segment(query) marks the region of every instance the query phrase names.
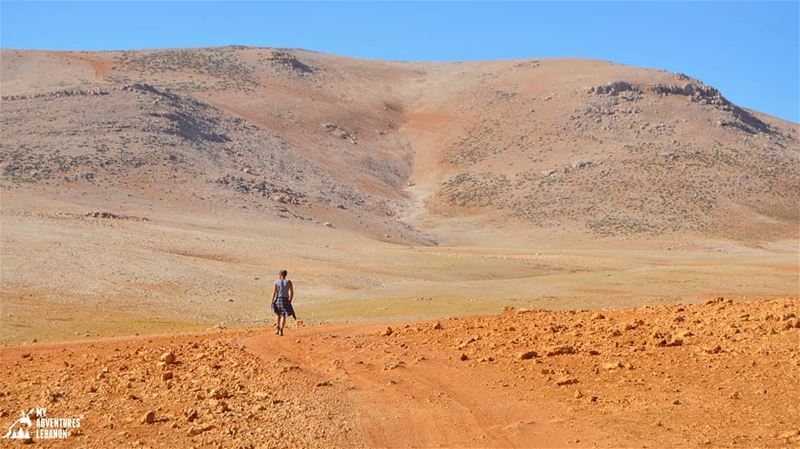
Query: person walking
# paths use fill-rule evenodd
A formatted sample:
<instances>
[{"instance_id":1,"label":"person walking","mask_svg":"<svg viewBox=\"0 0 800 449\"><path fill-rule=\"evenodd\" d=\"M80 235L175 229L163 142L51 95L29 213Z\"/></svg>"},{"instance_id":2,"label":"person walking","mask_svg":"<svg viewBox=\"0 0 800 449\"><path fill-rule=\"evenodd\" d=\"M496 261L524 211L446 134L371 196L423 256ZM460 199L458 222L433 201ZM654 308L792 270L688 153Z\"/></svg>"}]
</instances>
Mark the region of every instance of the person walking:
<instances>
[{"instance_id":1,"label":"person walking","mask_svg":"<svg viewBox=\"0 0 800 449\"><path fill-rule=\"evenodd\" d=\"M273 311L277 316L276 335L283 336L283 330L286 323L287 316L291 316L296 319L296 316L292 305L292 301L294 296L294 289L292 281L287 279L288 271L282 269L279 273L279 278L274 285L271 307Z\"/></svg>"}]
</instances>

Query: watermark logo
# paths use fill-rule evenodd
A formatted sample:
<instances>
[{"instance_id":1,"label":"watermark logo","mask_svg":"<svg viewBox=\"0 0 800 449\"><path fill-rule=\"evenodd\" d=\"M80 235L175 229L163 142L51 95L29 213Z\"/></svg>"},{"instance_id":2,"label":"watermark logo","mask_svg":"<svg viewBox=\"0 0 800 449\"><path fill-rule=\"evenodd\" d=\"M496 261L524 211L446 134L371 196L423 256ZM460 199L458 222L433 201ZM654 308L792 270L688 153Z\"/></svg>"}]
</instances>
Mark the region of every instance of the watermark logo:
<instances>
[{"instance_id":1,"label":"watermark logo","mask_svg":"<svg viewBox=\"0 0 800 449\"><path fill-rule=\"evenodd\" d=\"M10 439L20 439L24 440L31 439L30 430L32 426L32 422L29 416L29 412L22 412L21 416L9 427L3 438Z\"/></svg>"},{"instance_id":2,"label":"watermark logo","mask_svg":"<svg viewBox=\"0 0 800 449\"><path fill-rule=\"evenodd\" d=\"M20 417L10 425L3 439L39 440L66 439L71 433L80 428L82 418L76 417L65 418L59 417L55 418L47 416L47 408L41 407L37 407L29 410L21 412Z\"/></svg>"}]
</instances>

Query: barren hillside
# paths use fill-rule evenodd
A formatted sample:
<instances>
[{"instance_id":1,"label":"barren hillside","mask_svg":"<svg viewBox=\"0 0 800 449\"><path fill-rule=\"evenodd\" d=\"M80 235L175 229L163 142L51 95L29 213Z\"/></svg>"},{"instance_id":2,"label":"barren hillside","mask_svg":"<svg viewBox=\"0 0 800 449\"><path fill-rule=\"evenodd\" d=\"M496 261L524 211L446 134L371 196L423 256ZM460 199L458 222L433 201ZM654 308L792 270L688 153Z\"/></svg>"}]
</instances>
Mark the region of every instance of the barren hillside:
<instances>
[{"instance_id":1,"label":"barren hillside","mask_svg":"<svg viewBox=\"0 0 800 449\"><path fill-rule=\"evenodd\" d=\"M795 237L799 216L796 198L800 192L798 126L732 104L714 88L683 75L586 60L538 60L474 63L395 63L336 57L306 51L237 47L116 52L58 52L2 51L2 178L5 189L35 189L57 197L83 191L102 191L112 207L111 192L175 208L252 209L265 218L326 222L385 240L430 243L447 238L448 218L476 217L497 227L590 236L659 236L677 233L748 240Z\"/></svg>"}]
</instances>

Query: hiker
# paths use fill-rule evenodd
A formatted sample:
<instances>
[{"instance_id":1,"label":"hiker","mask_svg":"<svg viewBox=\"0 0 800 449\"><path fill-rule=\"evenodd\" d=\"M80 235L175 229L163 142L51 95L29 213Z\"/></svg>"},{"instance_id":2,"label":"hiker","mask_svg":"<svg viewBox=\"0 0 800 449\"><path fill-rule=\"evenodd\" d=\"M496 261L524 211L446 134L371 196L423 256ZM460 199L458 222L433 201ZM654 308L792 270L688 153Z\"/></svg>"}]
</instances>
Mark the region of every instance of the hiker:
<instances>
[{"instance_id":1,"label":"hiker","mask_svg":"<svg viewBox=\"0 0 800 449\"><path fill-rule=\"evenodd\" d=\"M296 316L291 303L294 296L294 289L291 280L286 279L288 273L286 269L279 272L279 279L275 282L273 292L271 307L274 312L277 316L277 320L276 335L283 336L283 330L286 323L287 316L292 316L296 321Z\"/></svg>"}]
</instances>

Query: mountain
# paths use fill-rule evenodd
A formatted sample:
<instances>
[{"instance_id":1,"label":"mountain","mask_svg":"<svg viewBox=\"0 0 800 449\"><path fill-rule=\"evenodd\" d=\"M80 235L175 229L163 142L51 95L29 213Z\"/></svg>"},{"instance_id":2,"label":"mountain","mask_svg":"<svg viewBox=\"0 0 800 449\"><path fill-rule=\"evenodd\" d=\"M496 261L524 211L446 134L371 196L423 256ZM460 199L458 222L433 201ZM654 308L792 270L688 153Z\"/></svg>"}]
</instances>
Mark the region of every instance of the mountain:
<instances>
[{"instance_id":1,"label":"mountain","mask_svg":"<svg viewBox=\"0 0 800 449\"><path fill-rule=\"evenodd\" d=\"M340 228L387 241L426 244L495 237L480 230L492 229L501 235L552 235L567 238L682 239L686 236L756 241L796 237L800 214L800 148L797 125L735 105L714 88L682 74L589 60L559 59L484 62L420 63L361 60L300 50L230 46L215 48L97 52L1 51L2 103L0 158L3 190L56 198L79 197L101 209L120 210L120 204L140 204L177 210L247 211L262 219L306 222Z\"/></svg>"},{"instance_id":2,"label":"mountain","mask_svg":"<svg viewBox=\"0 0 800 449\"><path fill-rule=\"evenodd\" d=\"M734 105L714 88L682 75L597 61L566 59L449 63L371 61L289 49L226 47L218 48L98 52L0 51L0 284L2 304L0 343L153 332L269 322L273 274L287 268L298 289L297 315L308 322L397 320L498 312L505 305L553 309L616 307L726 297L768 298L797 295L800 156L797 125Z\"/></svg>"}]
</instances>

